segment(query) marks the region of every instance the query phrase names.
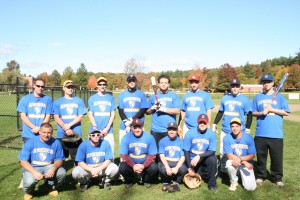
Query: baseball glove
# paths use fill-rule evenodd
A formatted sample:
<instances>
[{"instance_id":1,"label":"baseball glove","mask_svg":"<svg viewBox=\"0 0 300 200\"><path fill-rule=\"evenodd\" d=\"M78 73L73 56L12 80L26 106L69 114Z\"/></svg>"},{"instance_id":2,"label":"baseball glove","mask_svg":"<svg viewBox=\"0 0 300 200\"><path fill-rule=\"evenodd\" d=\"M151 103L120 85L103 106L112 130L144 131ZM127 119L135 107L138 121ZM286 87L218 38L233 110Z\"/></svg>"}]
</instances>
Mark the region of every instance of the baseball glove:
<instances>
[{"instance_id":1,"label":"baseball glove","mask_svg":"<svg viewBox=\"0 0 300 200\"><path fill-rule=\"evenodd\" d=\"M189 174L187 174L185 175L183 180L186 186L191 189L196 189L194 188L200 187L201 183L201 179L202 180L200 175L196 173L193 176Z\"/></svg>"},{"instance_id":2,"label":"baseball glove","mask_svg":"<svg viewBox=\"0 0 300 200\"><path fill-rule=\"evenodd\" d=\"M65 134L62 139L63 143L64 142L74 143L80 140L80 137L78 133L75 132L74 131L72 136L69 136Z\"/></svg>"}]
</instances>

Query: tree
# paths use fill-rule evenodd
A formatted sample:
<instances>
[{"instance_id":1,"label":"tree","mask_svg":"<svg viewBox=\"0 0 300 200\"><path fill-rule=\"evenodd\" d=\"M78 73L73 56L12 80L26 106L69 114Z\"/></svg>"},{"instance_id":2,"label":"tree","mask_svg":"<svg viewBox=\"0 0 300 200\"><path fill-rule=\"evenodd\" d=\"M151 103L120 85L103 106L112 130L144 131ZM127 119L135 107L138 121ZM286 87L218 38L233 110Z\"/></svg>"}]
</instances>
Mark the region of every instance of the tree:
<instances>
[{"instance_id":1,"label":"tree","mask_svg":"<svg viewBox=\"0 0 300 200\"><path fill-rule=\"evenodd\" d=\"M299 89L300 87L300 66L299 64L295 64L291 66L288 69L289 77L288 75L287 82L287 87L290 88L294 88Z\"/></svg>"},{"instance_id":2,"label":"tree","mask_svg":"<svg viewBox=\"0 0 300 200\"><path fill-rule=\"evenodd\" d=\"M85 88L88 84L88 72L84 64L82 62L81 65L77 71L76 74L76 79L74 80L77 85L78 85L80 90Z\"/></svg>"},{"instance_id":3,"label":"tree","mask_svg":"<svg viewBox=\"0 0 300 200\"><path fill-rule=\"evenodd\" d=\"M144 71L145 67L142 61L140 61L135 58L131 58L127 61L126 62L124 66L124 71L125 75L132 74L142 73Z\"/></svg>"},{"instance_id":4,"label":"tree","mask_svg":"<svg viewBox=\"0 0 300 200\"><path fill-rule=\"evenodd\" d=\"M237 76L235 70L230 64L227 63L223 65L220 68L218 75L217 90L221 91L225 91L229 89L230 81L235 78L237 78Z\"/></svg>"},{"instance_id":5,"label":"tree","mask_svg":"<svg viewBox=\"0 0 300 200\"><path fill-rule=\"evenodd\" d=\"M205 73L205 69L200 69L202 68L198 65L195 65L190 72L190 76L195 75L200 77L200 89L205 89L203 88L208 87L209 81L208 81Z\"/></svg>"},{"instance_id":6,"label":"tree","mask_svg":"<svg viewBox=\"0 0 300 200\"><path fill-rule=\"evenodd\" d=\"M74 80L75 76L76 77L72 68L72 67L69 66L65 68L62 74L61 79L61 83L62 85L64 81L69 80Z\"/></svg>"},{"instance_id":7,"label":"tree","mask_svg":"<svg viewBox=\"0 0 300 200\"><path fill-rule=\"evenodd\" d=\"M255 70L256 70L254 66L255 65L250 65L247 61L247 63L243 68L243 73L245 74L246 78L251 79L249 78L254 78L255 76Z\"/></svg>"},{"instance_id":8,"label":"tree","mask_svg":"<svg viewBox=\"0 0 300 200\"><path fill-rule=\"evenodd\" d=\"M59 72L55 69L56 70L53 70L51 74L48 76L48 81L49 79L48 85L55 86L60 86L61 84L61 76Z\"/></svg>"},{"instance_id":9,"label":"tree","mask_svg":"<svg viewBox=\"0 0 300 200\"><path fill-rule=\"evenodd\" d=\"M49 76L47 72L44 72L40 74L35 78L38 79L43 80L47 86L49 81Z\"/></svg>"},{"instance_id":10,"label":"tree","mask_svg":"<svg viewBox=\"0 0 300 200\"><path fill-rule=\"evenodd\" d=\"M89 77L87 87L90 91L90 89L94 89L98 86L96 85L97 77L93 75Z\"/></svg>"}]
</instances>

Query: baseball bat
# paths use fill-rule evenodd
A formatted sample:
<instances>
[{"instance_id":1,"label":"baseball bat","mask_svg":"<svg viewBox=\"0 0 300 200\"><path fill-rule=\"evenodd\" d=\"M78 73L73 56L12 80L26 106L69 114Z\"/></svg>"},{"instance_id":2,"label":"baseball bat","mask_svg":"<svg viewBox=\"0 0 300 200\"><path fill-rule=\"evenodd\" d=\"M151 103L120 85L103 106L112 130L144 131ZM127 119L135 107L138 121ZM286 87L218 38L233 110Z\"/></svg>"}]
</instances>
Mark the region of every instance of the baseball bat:
<instances>
[{"instance_id":1,"label":"baseball bat","mask_svg":"<svg viewBox=\"0 0 300 200\"><path fill-rule=\"evenodd\" d=\"M277 88L276 87L276 91L271 101L272 102L271 105L273 103L277 96L279 92L283 86L285 82L286 81L289 74L287 73L286 73L281 80L281 81Z\"/></svg>"},{"instance_id":2,"label":"baseball bat","mask_svg":"<svg viewBox=\"0 0 300 200\"><path fill-rule=\"evenodd\" d=\"M157 88L155 78L153 75L151 78L152 87L155 95L156 103L158 103L158 101Z\"/></svg>"}]
</instances>

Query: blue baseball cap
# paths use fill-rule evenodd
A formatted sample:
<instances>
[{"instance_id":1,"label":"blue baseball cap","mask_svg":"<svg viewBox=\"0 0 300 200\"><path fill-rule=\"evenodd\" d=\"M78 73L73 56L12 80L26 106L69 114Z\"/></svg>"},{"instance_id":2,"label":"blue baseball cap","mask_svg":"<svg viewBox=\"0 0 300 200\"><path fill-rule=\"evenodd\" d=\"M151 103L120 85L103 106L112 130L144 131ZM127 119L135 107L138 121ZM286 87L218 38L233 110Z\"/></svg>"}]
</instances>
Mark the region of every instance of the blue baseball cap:
<instances>
[{"instance_id":1,"label":"blue baseball cap","mask_svg":"<svg viewBox=\"0 0 300 200\"><path fill-rule=\"evenodd\" d=\"M271 76L273 75L268 74L267 75L263 75L261 79L261 83L263 81L274 81L273 77Z\"/></svg>"}]
</instances>

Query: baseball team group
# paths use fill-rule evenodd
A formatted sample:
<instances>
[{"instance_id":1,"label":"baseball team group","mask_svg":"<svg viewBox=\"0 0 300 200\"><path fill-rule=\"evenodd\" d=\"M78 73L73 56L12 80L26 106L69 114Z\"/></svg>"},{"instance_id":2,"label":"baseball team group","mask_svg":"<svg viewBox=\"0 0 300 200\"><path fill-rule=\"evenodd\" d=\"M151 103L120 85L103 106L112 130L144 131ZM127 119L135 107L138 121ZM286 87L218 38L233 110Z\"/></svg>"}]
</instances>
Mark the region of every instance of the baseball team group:
<instances>
[{"instance_id":1,"label":"baseball team group","mask_svg":"<svg viewBox=\"0 0 300 200\"><path fill-rule=\"evenodd\" d=\"M87 111L83 100L74 95L75 83L71 80L64 81L62 88L65 95L52 102L51 98L43 94L46 83L42 80L34 80L34 91L21 99L17 107L22 123L22 137L24 144L18 157L23 171L22 181L19 187L24 189L24 200L33 199L33 192L38 181L43 180L45 188L53 197L58 195L57 188L65 181L66 173L64 162L69 156L74 162L72 176L79 184L79 189L82 193L87 190L92 182L97 181L105 189L110 190L114 179L122 179L126 188L131 188L136 183L141 184L148 188L154 183L162 182L162 191L171 192L180 191L180 184L184 181L189 188L189 179L184 176L201 177L207 184L209 191L218 192L216 180L220 173L228 174L230 181L229 190L235 191L240 182L246 190L253 191L266 180L268 175L267 164L267 157L270 156L270 174L273 182L279 187L284 187L283 178L283 117L289 115L290 111L285 97L279 93L273 100L274 92L274 78L268 74L262 76L261 81L263 88L262 93L256 95L252 101L246 96L240 93L241 82L237 79L230 80L230 93L225 93L221 100L219 110L213 122L212 117L213 103L209 93L199 89L200 79L196 74L189 77L190 89L183 97L181 102L178 94L169 90L170 78L163 74L157 78L157 92L147 99L146 95L137 88L138 79L133 73L127 76L127 89L118 94L118 104L112 95L106 91L107 85L107 80L104 76L97 79L97 92L89 98ZM114 132L114 121L117 110L121 120L119 126L119 148L120 162L117 166L114 162L115 149ZM90 126L87 140L83 141L81 122L87 113ZM222 127L220 134L220 156L216 156L218 131L217 124L222 118ZM144 123L145 115L152 115L150 133L144 130ZM254 138L249 134L253 116L257 119L256 129ZM52 114L57 125L56 139L53 136L53 127L49 122ZM253 160L256 155L257 159L254 174ZM67 140L76 136L77 140ZM177 114L179 119L177 124L176 119Z\"/></svg>"}]
</instances>

